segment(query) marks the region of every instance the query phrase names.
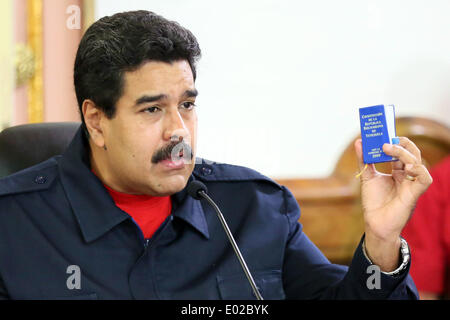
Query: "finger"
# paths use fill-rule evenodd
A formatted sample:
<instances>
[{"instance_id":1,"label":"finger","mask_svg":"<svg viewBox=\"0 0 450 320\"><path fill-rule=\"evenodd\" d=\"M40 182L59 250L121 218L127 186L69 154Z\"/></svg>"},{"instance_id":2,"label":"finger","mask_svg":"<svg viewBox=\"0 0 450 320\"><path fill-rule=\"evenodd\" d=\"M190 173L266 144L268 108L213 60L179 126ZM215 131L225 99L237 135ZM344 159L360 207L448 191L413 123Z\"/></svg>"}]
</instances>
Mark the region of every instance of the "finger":
<instances>
[{"instance_id":1,"label":"finger","mask_svg":"<svg viewBox=\"0 0 450 320\"><path fill-rule=\"evenodd\" d=\"M425 188L429 186L432 182L433 180L430 174L424 165L420 164L406 164L405 167L405 171L404 169L405 174L415 178L420 184L425 186ZM413 182L415 181L410 181Z\"/></svg>"},{"instance_id":2,"label":"finger","mask_svg":"<svg viewBox=\"0 0 450 320\"><path fill-rule=\"evenodd\" d=\"M414 155L417 160L418 163L421 163L421 154L420 150L411 140L406 137L399 137L399 145L401 146Z\"/></svg>"},{"instance_id":3,"label":"finger","mask_svg":"<svg viewBox=\"0 0 450 320\"><path fill-rule=\"evenodd\" d=\"M399 141L399 145L403 147L416 157L418 163L421 163L421 153L418 147L409 139L405 137L398 137ZM393 171L398 170L402 170L404 169L404 165L405 164L400 161L393 161L392 164L392 169Z\"/></svg>"},{"instance_id":4,"label":"finger","mask_svg":"<svg viewBox=\"0 0 450 320\"><path fill-rule=\"evenodd\" d=\"M363 160L362 141L361 139L357 139L354 144L355 149L357 157L358 164L360 172L362 172L360 176L362 180L366 180L371 178L377 173L374 164L368 164L368 165L366 169L364 169L365 165L366 165Z\"/></svg>"},{"instance_id":5,"label":"finger","mask_svg":"<svg viewBox=\"0 0 450 320\"><path fill-rule=\"evenodd\" d=\"M410 152L403 147L399 145L388 144L384 144L383 147L383 152L387 154L388 155L398 158L403 164L418 164L418 161L416 157Z\"/></svg>"},{"instance_id":6,"label":"finger","mask_svg":"<svg viewBox=\"0 0 450 320\"><path fill-rule=\"evenodd\" d=\"M394 160L393 162L392 160L392 170L394 171L399 170L403 170L404 168L404 163L398 160Z\"/></svg>"}]
</instances>

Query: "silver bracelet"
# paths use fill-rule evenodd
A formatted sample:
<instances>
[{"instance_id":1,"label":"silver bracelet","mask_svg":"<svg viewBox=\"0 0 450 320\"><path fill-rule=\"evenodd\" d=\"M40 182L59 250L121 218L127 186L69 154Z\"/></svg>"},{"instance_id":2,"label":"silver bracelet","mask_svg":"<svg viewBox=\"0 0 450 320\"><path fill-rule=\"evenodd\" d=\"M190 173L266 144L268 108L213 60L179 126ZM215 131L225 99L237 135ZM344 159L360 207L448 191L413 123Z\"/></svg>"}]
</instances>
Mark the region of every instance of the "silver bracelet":
<instances>
[{"instance_id":1,"label":"silver bracelet","mask_svg":"<svg viewBox=\"0 0 450 320\"><path fill-rule=\"evenodd\" d=\"M405 239L401 237L400 238L401 242L401 246L400 251L402 255L402 262L398 268L393 271L389 272L380 271L383 273L390 276L395 276L399 275L402 271L406 269L410 260L410 251L407 243ZM374 264L373 263L368 256L365 247L365 240L364 238L362 245L362 247L363 253L367 260L370 264Z\"/></svg>"}]
</instances>

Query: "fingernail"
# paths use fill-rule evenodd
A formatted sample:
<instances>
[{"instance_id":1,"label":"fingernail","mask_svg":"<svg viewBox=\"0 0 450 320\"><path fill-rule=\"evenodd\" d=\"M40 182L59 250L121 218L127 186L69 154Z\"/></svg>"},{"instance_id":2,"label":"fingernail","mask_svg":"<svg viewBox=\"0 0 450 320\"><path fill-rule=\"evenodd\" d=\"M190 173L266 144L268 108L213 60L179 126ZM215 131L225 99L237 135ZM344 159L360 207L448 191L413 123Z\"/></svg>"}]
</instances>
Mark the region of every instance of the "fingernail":
<instances>
[{"instance_id":1,"label":"fingernail","mask_svg":"<svg viewBox=\"0 0 450 320\"><path fill-rule=\"evenodd\" d=\"M386 151L391 151L393 147L391 144L386 143L386 144L383 145L383 147L384 147Z\"/></svg>"}]
</instances>

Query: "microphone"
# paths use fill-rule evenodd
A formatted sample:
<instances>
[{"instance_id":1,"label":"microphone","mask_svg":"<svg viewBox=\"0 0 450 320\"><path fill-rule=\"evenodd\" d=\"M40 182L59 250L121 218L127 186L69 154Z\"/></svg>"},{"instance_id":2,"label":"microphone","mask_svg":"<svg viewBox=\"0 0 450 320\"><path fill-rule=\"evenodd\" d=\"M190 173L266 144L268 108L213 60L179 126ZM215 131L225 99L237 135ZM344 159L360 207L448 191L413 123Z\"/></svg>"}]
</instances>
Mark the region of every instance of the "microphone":
<instances>
[{"instance_id":1,"label":"microphone","mask_svg":"<svg viewBox=\"0 0 450 320\"><path fill-rule=\"evenodd\" d=\"M211 198L207 194L207 188L202 182L198 181L193 181L187 186L187 191L190 196L197 200L203 198L214 208L230 242L237 257L252 289L258 301L259 300L264 300L260 293L252 276L240 251L228 226L219 208Z\"/></svg>"}]
</instances>

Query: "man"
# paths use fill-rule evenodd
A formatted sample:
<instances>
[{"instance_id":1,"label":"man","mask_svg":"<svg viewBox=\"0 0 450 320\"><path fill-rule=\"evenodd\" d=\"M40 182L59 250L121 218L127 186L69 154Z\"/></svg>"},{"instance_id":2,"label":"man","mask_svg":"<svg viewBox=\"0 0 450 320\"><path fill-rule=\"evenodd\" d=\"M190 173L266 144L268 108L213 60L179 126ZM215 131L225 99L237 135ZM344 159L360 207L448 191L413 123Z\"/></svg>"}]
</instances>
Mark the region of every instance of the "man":
<instances>
[{"instance_id":1,"label":"man","mask_svg":"<svg viewBox=\"0 0 450 320\"><path fill-rule=\"evenodd\" d=\"M0 297L17 299L254 299L251 288L212 208L203 200L196 200L187 194L186 186L194 180L202 181L221 208L264 299L352 299L417 298L417 292L408 272L410 262L406 244L399 236L418 197L431 184L431 178L421 162L419 149L406 138L401 138L400 146L384 145L384 152L401 160L393 165L393 176L378 174L372 165L361 175L365 225L365 233L349 268L331 264L303 233L298 221L300 213L297 202L287 189L259 173L247 168L196 160L196 110L195 65L200 55L198 43L188 30L151 12L135 11L102 18L88 29L79 46L74 69L75 87L83 124L64 154L5 178L0 182ZM356 141L356 147L361 167L361 141Z\"/></svg>"}]
</instances>

